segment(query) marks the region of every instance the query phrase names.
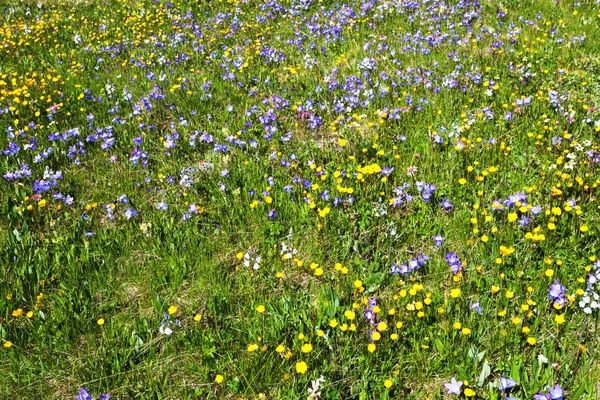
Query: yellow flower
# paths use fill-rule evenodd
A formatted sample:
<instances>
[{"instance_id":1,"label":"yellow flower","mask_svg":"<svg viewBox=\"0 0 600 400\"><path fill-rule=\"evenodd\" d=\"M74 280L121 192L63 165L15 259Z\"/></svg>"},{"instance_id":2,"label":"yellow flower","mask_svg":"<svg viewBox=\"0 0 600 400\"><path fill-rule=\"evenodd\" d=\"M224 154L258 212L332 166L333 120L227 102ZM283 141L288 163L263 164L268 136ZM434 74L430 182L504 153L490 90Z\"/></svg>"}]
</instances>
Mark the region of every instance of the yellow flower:
<instances>
[{"instance_id":1,"label":"yellow flower","mask_svg":"<svg viewBox=\"0 0 600 400\"><path fill-rule=\"evenodd\" d=\"M312 344L308 343L305 343L301 348L302 352L305 353L310 353L313 349L313 348Z\"/></svg>"},{"instance_id":2,"label":"yellow flower","mask_svg":"<svg viewBox=\"0 0 600 400\"><path fill-rule=\"evenodd\" d=\"M12 347L12 342L8 341L5 341L5 342L3 346L8 349L8 348Z\"/></svg>"},{"instance_id":3,"label":"yellow flower","mask_svg":"<svg viewBox=\"0 0 600 400\"><path fill-rule=\"evenodd\" d=\"M537 340L536 339L532 337L528 337L527 339L527 343L532 346L536 344L537 342Z\"/></svg>"},{"instance_id":4,"label":"yellow flower","mask_svg":"<svg viewBox=\"0 0 600 400\"><path fill-rule=\"evenodd\" d=\"M239 261L240 260L243 258L244 254L242 252L238 252L236 255L236 257Z\"/></svg>"},{"instance_id":5,"label":"yellow flower","mask_svg":"<svg viewBox=\"0 0 600 400\"><path fill-rule=\"evenodd\" d=\"M514 291L507 290L505 296L506 294L506 297L510 299L514 297Z\"/></svg>"},{"instance_id":6,"label":"yellow flower","mask_svg":"<svg viewBox=\"0 0 600 400\"><path fill-rule=\"evenodd\" d=\"M566 321L565 320L564 314L560 314L562 315L556 315L554 321L558 324L562 324Z\"/></svg>"},{"instance_id":7,"label":"yellow flower","mask_svg":"<svg viewBox=\"0 0 600 400\"><path fill-rule=\"evenodd\" d=\"M468 335L472 332L471 331L470 329L465 327L465 328L462 329L461 333L464 335Z\"/></svg>"},{"instance_id":8,"label":"yellow flower","mask_svg":"<svg viewBox=\"0 0 600 400\"><path fill-rule=\"evenodd\" d=\"M256 344L252 344L248 346L247 349L248 352L253 352L257 350L258 349L258 345Z\"/></svg>"},{"instance_id":9,"label":"yellow flower","mask_svg":"<svg viewBox=\"0 0 600 400\"><path fill-rule=\"evenodd\" d=\"M39 201L38 204L40 208L41 208L45 207L46 203L46 201L47 200L43 199Z\"/></svg>"},{"instance_id":10,"label":"yellow flower","mask_svg":"<svg viewBox=\"0 0 600 400\"><path fill-rule=\"evenodd\" d=\"M370 344L369 344L367 348L370 353L373 353L375 351L376 347L376 345L372 343Z\"/></svg>"},{"instance_id":11,"label":"yellow flower","mask_svg":"<svg viewBox=\"0 0 600 400\"><path fill-rule=\"evenodd\" d=\"M307 369L307 364L303 361L299 362L297 362L295 367L297 372L301 374L302 374L306 373Z\"/></svg>"},{"instance_id":12,"label":"yellow flower","mask_svg":"<svg viewBox=\"0 0 600 400\"><path fill-rule=\"evenodd\" d=\"M168 309L168 314L171 315L177 312L177 307L175 306L170 306Z\"/></svg>"},{"instance_id":13,"label":"yellow flower","mask_svg":"<svg viewBox=\"0 0 600 400\"><path fill-rule=\"evenodd\" d=\"M260 306L256 307L256 311L259 313L263 313L265 311L265 307L262 305L258 305Z\"/></svg>"},{"instance_id":14,"label":"yellow flower","mask_svg":"<svg viewBox=\"0 0 600 400\"><path fill-rule=\"evenodd\" d=\"M545 271L545 275L548 277L552 277L554 275L554 271L552 269L548 269Z\"/></svg>"},{"instance_id":15,"label":"yellow flower","mask_svg":"<svg viewBox=\"0 0 600 400\"><path fill-rule=\"evenodd\" d=\"M195 320L193 321L199 322L201 320L202 316L201 314L196 314L193 319Z\"/></svg>"},{"instance_id":16,"label":"yellow flower","mask_svg":"<svg viewBox=\"0 0 600 400\"><path fill-rule=\"evenodd\" d=\"M554 215L559 216L560 216L562 212L560 208L561 207L553 207L552 210L551 210Z\"/></svg>"},{"instance_id":17,"label":"yellow flower","mask_svg":"<svg viewBox=\"0 0 600 400\"><path fill-rule=\"evenodd\" d=\"M338 326L338 324L337 320L331 320L329 324L331 328L334 328Z\"/></svg>"},{"instance_id":18,"label":"yellow flower","mask_svg":"<svg viewBox=\"0 0 600 400\"><path fill-rule=\"evenodd\" d=\"M329 213L331 209L328 207L327 207L323 209L318 209L319 215L320 217L324 217Z\"/></svg>"},{"instance_id":19,"label":"yellow flower","mask_svg":"<svg viewBox=\"0 0 600 400\"><path fill-rule=\"evenodd\" d=\"M462 179L458 179L460 180L458 181L460 185L463 185L467 183L467 180L464 178L460 178Z\"/></svg>"},{"instance_id":20,"label":"yellow flower","mask_svg":"<svg viewBox=\"0 0 600 400\"><path fill-rule=\"evenodd\" d=\"M279 353L283 353L284 349L285 350L284 346L280 344L276 349L276 352Z\"/></svg>"},{"instance_id":21,"label":"yellow flower","mask_svg":"<svg viewBox=\"0 0 600 400\"><path fill-rule=\"evenodd\" d=\"M346 310L344 314L346 318L347 318L352 321L353 320L355 319L355 313L353 311L349 310Z\"/></svg>"},{"instance_id":22,"label":"yellow flower","mask_svg":"<svg viewBox=\"0 0 600 400\"><path fill-rule=\"evenodd\" d=\"M392 380L388 378L388 379L384 381L384 387L389 389L392 385L393 384Z\"/></svg>"},{"instance_id":23,"label":"yellow flower","mask_svg":"<svg viewBox=\"0 0 600 400\"><path fill-rule=\"evenodd\" d=\"M362 282L360 280L356 280L353 284L355 288L359 288L362 287Z\"/></svg>"},{"instance_id":24,"label":"yellow flower","mask_svg":"<svg viewBox=\"0 0 600 400\"><path fill-rule=\"evenodd\" d=\"M214 381L217 383L222 383L224 378L223 377L222 375L218 374L217 374Z\"/></svg>"},{"instance_id":25,"label":"yellow flower","mask_svg":"<svg viewBox=\"0 0 600 400\"><path fill-rule=\"evenodd\" d=\"M464 395L467 397L474 397L476 394L476 392L470 388L466 388L464 391Z\"/></svg>"},{"instance_id":26,"label":"yellow flower","mask_svg":"<svg viewBox=\"0 0 600 400\"><path fill-rule=\"evenodd\" d=\"M509 222L513 222L516 221L518 217L516 213L509 213L508 216L508 220Z\"/></svg>"},{"instance_id":27,"label":"yellow flower","mask_svg":"<svg viewBox=\"0 0 600 400\"><path fill-rule=\"evenodd\" d=\"M588 231L588 227L586 225L582 225L580 228L580 231L584 233Z\"/></svg>"},{"instance_id":28,"label":"yellow flower","mask_svg":"<svg viewBox=\"0 0 600 400\"><path fill-rule=\"evenodd\" d=\"M97 320L97 324L100 326L104 325L105 321L103 318L101 318Z\"/></svg>"},{"instance_id":29,"label":"yellow flower","mask_svg":"<svg viewBox=\"0 0 600 400\"><path fill-rule=\"evenodd\" d=\"M456 288L451 290L450 294L452 298L456 298L460 296L461 292L461 290L460 288Z\"/></svg>"},{"instance_id":30,"label":"yellow flower","mask_svg":"<svg viewBox=\"0 0 600 400\"><path fill-rule=\"evenodd\" d=\"M372 333L371 336L374 341L376 341L380 340L381 336L382 335L378 332L376 331Z\"/></svg>"},{"instance_id":31,"label":"yellow flower","mask_svg":"<svg viewBox=\"0 0 600 400\"><path fill-rule=\"evenodd\" d=\"M457 323L456 321L453 325L454 329L459 330L461 329L462 325L461 323L457 321Z\"/></svg>"}]
</instances>

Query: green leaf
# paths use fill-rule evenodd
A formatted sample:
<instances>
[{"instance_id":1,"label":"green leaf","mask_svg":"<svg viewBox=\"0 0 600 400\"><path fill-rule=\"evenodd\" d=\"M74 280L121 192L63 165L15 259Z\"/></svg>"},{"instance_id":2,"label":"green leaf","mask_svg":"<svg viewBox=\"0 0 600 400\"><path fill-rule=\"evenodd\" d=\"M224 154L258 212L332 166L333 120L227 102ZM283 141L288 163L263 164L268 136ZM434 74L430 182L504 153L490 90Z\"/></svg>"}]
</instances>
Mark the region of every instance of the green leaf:
<instances>
[{"instance_id":1,"label":"green leaf","mask_svg":"<svg viewBox=\"0 0 600 400\"><path fill-rule=\"evenodd\" d=\"M481 372L478 379L478 384L479 386L483 386L484 381L488 378L491 372L491 369L487 360L487 358L484 362Z\"/></svg>"}]
</instances>

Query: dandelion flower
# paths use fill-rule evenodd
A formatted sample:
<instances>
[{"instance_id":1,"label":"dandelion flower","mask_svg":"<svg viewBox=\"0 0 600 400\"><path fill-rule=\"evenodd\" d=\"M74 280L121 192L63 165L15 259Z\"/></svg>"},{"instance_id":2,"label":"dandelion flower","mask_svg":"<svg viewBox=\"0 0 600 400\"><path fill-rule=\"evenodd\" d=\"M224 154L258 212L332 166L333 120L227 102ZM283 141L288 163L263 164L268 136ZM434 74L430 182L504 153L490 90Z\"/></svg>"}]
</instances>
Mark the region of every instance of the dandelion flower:
<instances>
[{"instance_id":1,"label":"dandelion flower","mask_svg":"<svg viewBox=\"0 0 600 400\"><path fill-rule=\"evenodd\" d=\"M306 373L307 369L308 369L307 364L303 361L299 361L301 362L297 362L295 366L296 370L296 372L302 374Z\"/></svg>"}]
</instances>

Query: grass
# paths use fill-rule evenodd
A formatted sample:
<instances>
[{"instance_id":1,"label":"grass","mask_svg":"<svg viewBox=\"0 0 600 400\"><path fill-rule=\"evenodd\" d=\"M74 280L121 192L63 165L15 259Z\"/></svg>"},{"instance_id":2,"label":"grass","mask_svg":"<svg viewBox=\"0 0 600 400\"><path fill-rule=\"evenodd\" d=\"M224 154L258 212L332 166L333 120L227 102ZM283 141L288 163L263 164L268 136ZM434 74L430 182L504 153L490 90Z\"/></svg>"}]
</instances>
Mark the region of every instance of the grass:
<instances>
[{"instance_id":1,"label":"grass","mask_svg":"<svg viewBox=\"0 0 600 400\"><path fill-rule=\"evenodd\" d=\"M0 266L0 376L0 392L7 398L74 398L83 387L95 397L159 399L215 398L404 399L472 398L489 399L596 399L599 394L597 275L598 271L599 104L598 4L545 1L512 2L264 1L89 1L0 2L0 150ZM439 247L432 237L445 237Z\"/></svg>"}]
</instances>

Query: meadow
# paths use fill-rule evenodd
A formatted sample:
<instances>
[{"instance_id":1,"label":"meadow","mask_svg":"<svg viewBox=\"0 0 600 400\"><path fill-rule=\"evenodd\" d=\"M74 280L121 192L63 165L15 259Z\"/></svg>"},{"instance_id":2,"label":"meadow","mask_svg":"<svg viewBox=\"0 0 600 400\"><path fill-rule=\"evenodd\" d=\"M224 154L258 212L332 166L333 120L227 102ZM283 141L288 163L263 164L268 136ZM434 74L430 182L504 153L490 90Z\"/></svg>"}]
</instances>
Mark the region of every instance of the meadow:
<instances>
[{"instance_id":1,"label":"meadow","mask_svg":"<svg viewBox=\"0 0 600 400\"><path fill-rule=\"evenodd\" d=\"M25 0L0 2L0 399L413 399L566 400L599 398L600 208L597 197L600 180L600 1L377 0Z\"/></svg>"}]
</instances>

